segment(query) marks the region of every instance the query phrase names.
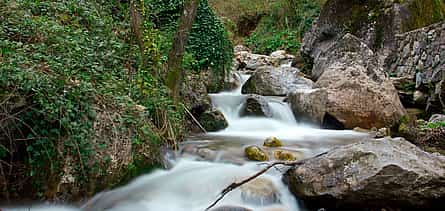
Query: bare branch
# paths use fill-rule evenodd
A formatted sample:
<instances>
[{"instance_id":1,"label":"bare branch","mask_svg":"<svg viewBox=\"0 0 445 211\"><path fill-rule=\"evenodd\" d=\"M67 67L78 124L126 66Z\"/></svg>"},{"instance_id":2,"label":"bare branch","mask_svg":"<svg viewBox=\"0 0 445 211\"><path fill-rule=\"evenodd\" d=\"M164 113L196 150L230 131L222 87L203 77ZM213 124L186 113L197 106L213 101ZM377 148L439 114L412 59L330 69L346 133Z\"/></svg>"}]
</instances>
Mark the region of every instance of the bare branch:
<instances>
[{"instance_id":1,"label":"bare branch","mask_svg":"<svg viewBox=\"0 0 445 211\"><path fill-rule=\"evenodd\" d=\"M222 191L217 199L210 206L205 209L207 211L211 209L213 207L221 200L230 192L243 185L251 181L256 178L265 173L270 169L278 165L291 166L299 165L303 163L305 160L302 160L298 161L284 161L276 162L268 164L265 168L253 175L239 182L235 182L231 184Z\"/></svg>"}]
</instances>

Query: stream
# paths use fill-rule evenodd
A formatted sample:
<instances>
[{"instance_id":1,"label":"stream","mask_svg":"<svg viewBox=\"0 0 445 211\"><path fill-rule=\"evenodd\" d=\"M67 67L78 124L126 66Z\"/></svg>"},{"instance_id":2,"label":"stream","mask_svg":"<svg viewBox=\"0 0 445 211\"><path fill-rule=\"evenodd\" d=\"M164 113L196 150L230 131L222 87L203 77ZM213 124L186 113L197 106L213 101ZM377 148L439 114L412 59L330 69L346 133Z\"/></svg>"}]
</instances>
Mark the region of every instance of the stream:
<instances>
[{"instance_id":1,"label":"stream","mask_svg":"<svg viewBox=\"0 0 445 211\"><path fill-rule=\"evenodd\" d=\"M283 102L284 98L276 97L266 97L273 114L272 118L250 117L241 117L240 113L246 100L246 95L241 94L241 87L234 90L211 95L212 102L225 116L229 125L225 130L204 134L197 134L189 138L186 142L182 143L178 152L170 154L168 158L171 164L172 168L168 170L158 170L150 174L139 177L129 184L115 190L97 195L91 202L92 210L104 209L109 210L125 210L202 211L215 201L221 191L233 182L243 180L266 166L260 163L248 161L244 155L244 147L250 145L261 146L266 138L273 136L281 140L285 146L279 148L297 153L300 159L311 157L337 146L353 143L368 135L351 131L325 130L309 125L297 123L289 105ZM242 207L257 211L287 210L292 211L304 210L282 182L280 177L286 169L282 166L271 170L259 177L270 182L277 198L272 201L265 200L251 200L256 198L240 188L229 193L214 207L229 206ZM78 208L45 206L43 207L4 209L8 210L55 210L59 211L78 210ZM250 76L239 73L242 85Z\"/></svg>"}]
</instances>

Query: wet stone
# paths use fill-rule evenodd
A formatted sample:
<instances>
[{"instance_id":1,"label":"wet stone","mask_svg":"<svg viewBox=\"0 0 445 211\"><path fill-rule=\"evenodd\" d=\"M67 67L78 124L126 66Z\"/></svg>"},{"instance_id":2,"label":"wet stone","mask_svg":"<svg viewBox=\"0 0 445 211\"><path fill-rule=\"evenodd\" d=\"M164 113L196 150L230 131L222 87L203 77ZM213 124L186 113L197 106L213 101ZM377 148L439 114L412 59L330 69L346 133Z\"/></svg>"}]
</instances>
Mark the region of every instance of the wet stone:
<instances>
[{"instance_id":1,"label":"wet stone","mask_svg":"<svg viewBox=\"0 0 445 211\"><path fill-rule=\"evenodd\" d=\"M279 194L277 189L273 183L273 182L267 179L263 178L258 178L246 184L245 184L240 188L241 192L241 196L243 200L247 203L259 205L267 205L272 204L279 203Z\"/></svg>"}]
</instances>

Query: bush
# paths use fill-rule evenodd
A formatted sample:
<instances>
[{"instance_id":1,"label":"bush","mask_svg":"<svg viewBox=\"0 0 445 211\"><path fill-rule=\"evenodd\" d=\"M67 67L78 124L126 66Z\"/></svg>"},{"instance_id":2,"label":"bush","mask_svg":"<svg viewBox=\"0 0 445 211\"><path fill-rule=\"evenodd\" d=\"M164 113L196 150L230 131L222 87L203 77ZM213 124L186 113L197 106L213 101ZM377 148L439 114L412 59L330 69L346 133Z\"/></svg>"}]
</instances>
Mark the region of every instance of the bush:
<instances>
[{"instance_id":1,"label":"bush","mask_svg":"<svg viewBox=\"0 0 445 211\"><path fill-rule=\"evenodd\" d=\"M5 181L0 196L6 200L10 197L53 198L67 193L70 198L99 190L119 183L125 177L127 168L142 167L157 163L157 145L172 141L172 137L180 138L183 116L182 109L172 103L167 90L154 76L161 59L157 54L150 55L158 51L159 33L148 26L154 25L147 20L145 32L150 64L146 69L141 68L139 51L132 38L130 27L128 4L121 1L76 1L72 0L56 1L43 1L22 0L18 1L0 1L0 122L0 154L1 164L0 181ZM70 185L59 190L61 184Z\"/></svg>"},{"instance_id":2,"label":"bush","mask_svg":"<svg viewBox=\"0 0 445 211\"><path fill-rule=\"evenodd\" d=\"M187 52L184 58L183 66L188 70L198 71L211 70L218 79L226 75L230 68L233 56L233 48L232 44L228 38L228 34L220 20L216 16L208 4L207 0L201 0L197 12L197 16L190 34L187 46ZM166 61L168 53L171 47L173 36L177 28L177 22L182 11L182 0L146 0L150 3L146 11L151 11L149 15L152 22L155 23L155 28L159 30L163 41L159 44L163 56L163 61Z\"/></svg>"}]
</instances>

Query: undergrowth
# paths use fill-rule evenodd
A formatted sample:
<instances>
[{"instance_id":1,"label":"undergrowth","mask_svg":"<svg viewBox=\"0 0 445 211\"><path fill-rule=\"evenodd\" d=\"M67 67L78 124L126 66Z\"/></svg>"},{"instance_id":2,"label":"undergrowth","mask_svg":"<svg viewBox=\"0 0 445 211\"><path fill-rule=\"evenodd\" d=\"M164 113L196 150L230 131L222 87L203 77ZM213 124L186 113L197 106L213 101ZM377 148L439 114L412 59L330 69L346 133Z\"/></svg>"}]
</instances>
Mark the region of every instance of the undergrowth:
<instances>
[{"instance_id":1,"label":"undergrowth","mask_svg":"<svg viewBox=\"0 0 445 211\"><path fill-rule=\"evenodd\" d=\"M264 0L220 1L211 1L212 5L224 19L226 24L232 31L232 39L239 44L245 44L252 49L254 53L267 54L279 49L288 51L295 54L299 51L302 39L305 33L310 27L312 23L319 14L321 5L326 1L322 0L313 1L309 0L286 0L268 1Z\"/></svg>"},{"instance_id":2,"label":"undergrowth","mask_svg":"<svg viewBox=\"0 0 445 211\"><path fill-rule=\"evenodd\" d=\"M143 15L144 52L142 56L130 26L129 1L105 0L86 1L70 0L47 1L21 0L10 1L0 0L0 175L0 197L7 200L16 198L67 199L90 195L97 191L119 184L159 163L160 158L159 151L161 145L174 146L184 135L184 113L182 104L174 104L161 76L171 40L181 8L182 1L156 0L135 1ZM207 6L205 1L201 1L198 23L206 27L195 27L184 66L186 69L214 71L218 74L225 74L231 57L231 44L224 29Z\"/></svg>"}]
</instances>

